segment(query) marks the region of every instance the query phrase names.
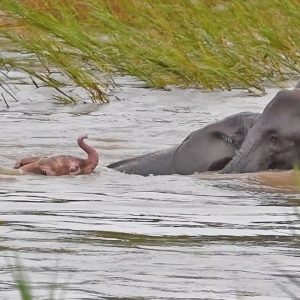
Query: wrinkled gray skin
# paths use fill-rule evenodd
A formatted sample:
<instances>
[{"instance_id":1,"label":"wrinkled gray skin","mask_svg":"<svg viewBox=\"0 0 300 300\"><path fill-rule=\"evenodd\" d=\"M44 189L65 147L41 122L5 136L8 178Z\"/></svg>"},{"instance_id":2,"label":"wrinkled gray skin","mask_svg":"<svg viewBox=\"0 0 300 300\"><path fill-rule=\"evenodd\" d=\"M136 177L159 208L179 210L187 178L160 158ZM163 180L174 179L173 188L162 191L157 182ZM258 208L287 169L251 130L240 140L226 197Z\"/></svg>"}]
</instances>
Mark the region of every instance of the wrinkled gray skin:
<instances>
[{"instance_id":1,"label":"wrinkled gray skin","mask_svg":"<svg viewBox=\"0 0 300 300\"><path fill-rule=\"evenodd\" d=\"M244 173L261 171L269 169L279 169L283 170L293 168L294 164L299 164L300 160L300 88L290 91L280 91L266 107L253 126L246 137L239 151L233 158L224 168L220 173Z\"/></svg>"},{"instance_id":2,"label":"wrinkled gray skin","mask_svg":"<svg viewBox=\"0 0 300 300\"><path fill-rule=\"evenodd\" d=\"M176 174L189 175L195 172L214 171L222 169L232 158L240 147L249 130L253 125L259 114L247 112L243 112L228 117L220 121L193 132L178 146L129 159L116 162L109 165L107 167L126 173L147 176L151 174L156 175L165 175Z\"/></svg>"}]
</instances>

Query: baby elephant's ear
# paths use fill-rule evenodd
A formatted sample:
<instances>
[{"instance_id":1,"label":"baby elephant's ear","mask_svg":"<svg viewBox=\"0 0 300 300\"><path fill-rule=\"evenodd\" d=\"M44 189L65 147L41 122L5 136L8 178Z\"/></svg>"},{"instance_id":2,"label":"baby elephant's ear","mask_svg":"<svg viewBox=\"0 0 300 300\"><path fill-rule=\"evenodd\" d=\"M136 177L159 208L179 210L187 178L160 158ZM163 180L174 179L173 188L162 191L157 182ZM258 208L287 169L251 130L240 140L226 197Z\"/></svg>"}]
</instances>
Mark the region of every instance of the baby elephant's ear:
<instances>
[{"instance_id":1,"label":"baby elephant's ear","mask_svg":"<svg viewBox=\"0 0 300 300\"><path fill-rule=\"evenodd\" d=\"M70 174L71 175L75 175L79 174L81 170L79 166L80 165L73 165L70 169L69 175Z\"/></svg>"}]
</instances>

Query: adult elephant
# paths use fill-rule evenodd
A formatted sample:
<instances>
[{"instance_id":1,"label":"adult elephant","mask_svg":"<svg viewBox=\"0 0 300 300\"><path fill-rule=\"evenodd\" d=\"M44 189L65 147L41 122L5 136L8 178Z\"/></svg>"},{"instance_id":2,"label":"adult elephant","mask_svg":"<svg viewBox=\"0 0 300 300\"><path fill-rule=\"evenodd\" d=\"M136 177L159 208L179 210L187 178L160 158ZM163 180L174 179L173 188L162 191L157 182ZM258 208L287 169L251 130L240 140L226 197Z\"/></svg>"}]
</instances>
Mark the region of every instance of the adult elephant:
<instances>
[{"instance_id":1,"label":"adult elephant","mask_svg":"<svg viewBox=\"0 0 300 300\"><path fill-rule=\"evenodd\" d=\"M293 168L293 166L300 163L300 88L290 91L280 91L277 94L266 107L263 112L258 118L254 125L250 130L237 154L233 158L224 168L221 173L245 173L261 171L269 169L279 169L284 170Z\"/></svg>"},{"instance_id":2,"label":"adult elephant","mask_svg":"<svg viewBox=\"0 0 300 300\"><path fill-rule=\"evenodd\" d=\"M222 169L232 158L240 147L249 130L253 125L259 114L247 112L236 114L226 118L221 121L214 123L193 132L178 146L129 159L119 161L106 166L124 173L147 176L151 174L156 175L165 175L176 174L189 175L195 172L214 171Z\"/></svg>"}]
</instances>

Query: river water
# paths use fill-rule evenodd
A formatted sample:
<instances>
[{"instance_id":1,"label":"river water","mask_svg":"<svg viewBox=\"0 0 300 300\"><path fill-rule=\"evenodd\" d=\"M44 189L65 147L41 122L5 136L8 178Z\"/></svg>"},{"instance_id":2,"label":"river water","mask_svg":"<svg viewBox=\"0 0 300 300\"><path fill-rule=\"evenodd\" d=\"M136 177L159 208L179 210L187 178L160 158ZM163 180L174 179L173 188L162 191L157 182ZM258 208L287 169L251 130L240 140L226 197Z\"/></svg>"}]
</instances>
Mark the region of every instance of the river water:
<instances>
[{"instance_id":1,"label":"river water","mask_svg":"<svg viewBox=\"0 0 300 300\"><path fill-rule=\"evenodd\" d=\"M299 243L299 218L296 213L300 203L300 196L297 192L281 191L249 182L238 177L219 180L205 180L196 174L191 176L152 176L146 177L122 174L104 167L108 163L156 150L166 148L178 143L192 131L212 122L241 111L260 112L276 93L278 88L270 88L264 97L255 97L238 90L227 92L202 92L198 90L173 88L169 91L147 89L139 82L127 77L117 79L122 89L116 89L111 96L111 103L106 105L86 104L64 106L54 103L50 89L43 87L37 88L31 84L12 84L22 78L28 80L25 75L14 72L9 80L18 102L14 101L5 90L1 90L7 101L9 109L4 101L0 102L1 148L1 166L11 167L17 158L28 155L49 154L69 154L85 156L76 144L77 135L85 133L90 134L87 142L96 147L101 155L101 164L93 175L56 177L38 176L0 176L0 299L21 299L14 279L17 265L21 264L35 299L49 299L49 294L54 293L54 299L294 299L300 294L299 278L300 274ZM78 88L77 92L83 98L87 96Z\"/></svg>"}]
</instances>

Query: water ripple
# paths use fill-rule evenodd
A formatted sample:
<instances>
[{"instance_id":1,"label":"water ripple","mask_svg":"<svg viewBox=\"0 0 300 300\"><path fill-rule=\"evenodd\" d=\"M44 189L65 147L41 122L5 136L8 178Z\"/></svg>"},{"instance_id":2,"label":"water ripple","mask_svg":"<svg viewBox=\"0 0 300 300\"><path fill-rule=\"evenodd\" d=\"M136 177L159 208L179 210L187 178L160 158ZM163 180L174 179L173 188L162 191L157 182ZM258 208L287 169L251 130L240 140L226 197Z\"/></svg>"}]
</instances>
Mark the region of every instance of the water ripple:
<instances>
[{"instance_id":1,"label":"water ripple","mask_svg":"<svg viewBox=\"0 0 300 300\"><path fill-rule=\"evenodd\" d=\"M13 277L20 260L30 281L34 295L40 299L46 299L53 286L62 299L276 299L287 299L289 293L299 295L299 287L290 278L299 278L299 217L296 209L299 205L299 193L272 189L250 182L245 178L205 180L202 176L132 176L105 169L104 165L113 161L168 147L179 142L192 131L218 119L240 111L260 111L277 90L269 90L265 97L259 98L242 95L240 91L217 93L202 93L196 90L173 89L169 91L143 89L141 84L123 77L124 89L115 94L126 101L112 101L109 105L101 106L96 105L65 108L39 98L46 96L50 98L50 89L37 90L31 86L20 86L17 96L20 101L12 104L11 108L1 112L0 124L2 129L0 153L3 166L12 166L16 158L30 154L50 154L63 153L83 156L76 143L78 133L89 133L90 141L101 153L101 165L91 176L44 177L38 176L0 177L0 208L0 299L18 299L18 293ZM27 100L29 94L32 102Z\"/></svg>"}]
</instances>

